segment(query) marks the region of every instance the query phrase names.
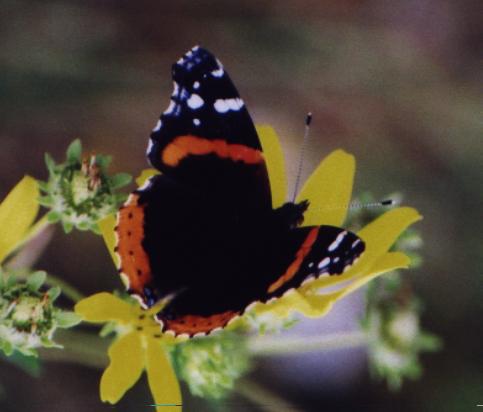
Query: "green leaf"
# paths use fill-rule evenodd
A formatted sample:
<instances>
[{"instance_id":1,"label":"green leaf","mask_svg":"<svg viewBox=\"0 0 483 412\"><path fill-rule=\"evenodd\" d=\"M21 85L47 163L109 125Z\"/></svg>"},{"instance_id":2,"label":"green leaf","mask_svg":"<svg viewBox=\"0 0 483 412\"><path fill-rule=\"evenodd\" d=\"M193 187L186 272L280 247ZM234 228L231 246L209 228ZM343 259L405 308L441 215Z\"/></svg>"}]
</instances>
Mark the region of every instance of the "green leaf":
<instances>
[{"instance_id":1,"label":"green leaf","mask_svg":"<svg viewBox=\"0 0 483 412\"><path fill-rule=\"evenodd\" d=\"M90 222L85 221L81 221L83 222L78 223L76 227L80 230L83 231L89 230L90 226Z\"/></svg>"},{"instance_id":2,"label":"green leaf","mask_svg":"<svg viewBox=\"0 0 483 412\"><path fill-rule=\"evenodd\" d=\"M2 358L13 364L31 376L36 377L40 376L40 367L41 367L39 359L35 357L31 356L26 356L21 353L17 351L12 354L12 355L8 357L4 355L0 354L0 358Z\"/></svg>"},{"instance_id":3,"label":"green leaf","mask_svg":"<svg viewBox=\"0 0 483 412\"><path fill-rule=\"evenodd\" d=\"M56 168L55 162L51 156L47 153L45 153L45 157L44 155L46 165L49 172L52 176L55 172L55 166Z\"/></svg>"},{"instance_id":4,"label":"green leaf","mask_svg":"<svg viewBox=\"0 0 483 412\"><path fill-rule=\"evenodd\" d=\"M114 198L116 205L119 205L123 203L127 200L127 195L124 193L116 193L115 195L114 193Z\"/></svg>"},{"instance_id":5,"label":"green leaf","mask_svg":"<svg viewBox=\"0 0 483 412\"><path fill-rule=\"evenodd\" d=\"M48 338L44 337L41 337L41 343L43 347L48 348L57 348L62 349L63 347L62 345L58 344L52 340Z\"/></svg>"},{"instance_id":6,"label":"green leaf","mask_svg":"<svg viewBox=\"0 0 483 412\"><path fill-rule=\"evenodd\" d=\"M113 322L109 322L105 324L104 325L99 332L99 336L103 338L107 337L110 334L116 331L116 324Z\"/></svg>"},{"instance_id":7,"label":"green leaf","mask_svg":"<svg viewBox=\"0 0 483 412\"><path fill-rule=\"evenodd\" d=\"M57 223L61 218L61 214L58 212L54 211L50 211L47 215L47 221L50 223Z\"/></svg>"},{"instance_id":8,"label":"green leaf","mask_svg":"<svg viewBox=\"0 0 483 412\"><path fill-rule=\"evenodd\" d=\"M42 196L38 198L38 200L39 204L45 207L49 207L53 205L53 200L51 196L49 195L45 196Z\"/></svg>"},{"instance_id":9,"label":"green leaf","mask_svg":"<svg viewBox=\"0 0 483 412\"><path fill-rule=\"evenodd\" d=\"M63 221L62 220L62 225L65 233L67 234L71 232L73 228L73 224L69 222Z\"/></svg>"},{"instance_id":10,"label":"green leaf","mask_svg":"<svg viewBox=\"0 0 483 412\"><path fill-rule=\"evenodd\" d=\"M81 161L82 149L82 145L80 139L75 139L69 146L66 153L68 162L73 162L71 163L79 162Z\"/></svg>"},{"instance_id":11,"label":"green leaf","mask_svg":"<svg viewBox=\"0 0 483 412\"><path fill-rule=\"evenodd\" d=\"M15 284L16 286L17 281L16 277L12 275L8 274L7 273L5 280L5 285L7 289L11 289Z\"/></svg>"},{"instance_id":12,"label":"green leaf","mask_svg":"<svg viewBox=\"0 0 483 412\"><path fill-rule=\"evenodd\" d=\"M101 168L102 172L104 172L105 173L112 160L112 157L108 155L96 155L96 164Z\"/></svg>"},{"instance_id":13,"label":"green leaf","mask_svg":"<svg viewBox=\"0 0 483 412\"><path fill-rule=\"evenodd\" d=\"M38 354L36 350L32 348L17 348L18 351L23 355L29 357L33 357L37 358L38 356Z\"/></svg>"},{"instance_id":14,"label":"green leaf","mask_svg":"<svg viewBox=\"0 0 483 412\"><path fill-rule=\"evenodd\" d=\"M47 192L48 192L49 188L49 186L48 182L41 181L37 181L38 185L38 186L42 191Z\"/></svg>"},{"instance_id":15,"label":"green leaf","mask_svg":"<svg viewBox=\"0 0 483 412\"><path fill-rule=\"evenodd\" d=\"M132 176L127 173L118 173L110 178L111 188L113 189L117 189L125 186L129 184L132 180Z\"/></svg>"},{"instance_id":16,"label":"green leaf","mask_svg":"<svg viewBox=\"0 0 483 412\"><path fill-rule=\"evenodd\" d=\"M92 224L94 225L91 225L90 229L94 234L101 235L102 233L98 225L96 224Z\"/></svg>"},{"instance_id":17,"label":"green leaf","mask_svg":"<svg viewBox=\"0 0 483 412\"><path fill-rule=\"evenodd\" d=\"M47 295L51 302L54 302L58 297L61 293L61 288L57 286L50 288L47 293Z\"/></svg>"},{"instance_id":18,"label":"green leaf","mask_svg":"<svg viewBox=\"0 0 483 412\"><path fill-rule=\"evenodd\" d=\"M39 290L41 286L42 286L46 279L46 272L42 271L37 271L30 275L27 280L27 285L30 290L35 291Z\"/></svg>"},{"instance_id":19,"label":"green leaf","mask_svg":"<svg viewBox=\"0 0 483 412\"><path fill-rule=\"evenodd\" d=\"M13 352L13 348L12 344L8 341L2 340L4 341L0 341L0 347L4 352L6 356L11 356Z\"/></svg>"},{"instance_id":20,"label":"green leaf","mask_svg":"<svg viewBox=\"0 0 483 412\"><path fill-rule=\"evenodd\" d=\"M76 314L73 312L67 311L63 311L65 312L59 312L56 314L56 318L58 325L58 327L63 328L69 328L74 326L80 323L82 319Z\"/></svg>"}]
</instances>

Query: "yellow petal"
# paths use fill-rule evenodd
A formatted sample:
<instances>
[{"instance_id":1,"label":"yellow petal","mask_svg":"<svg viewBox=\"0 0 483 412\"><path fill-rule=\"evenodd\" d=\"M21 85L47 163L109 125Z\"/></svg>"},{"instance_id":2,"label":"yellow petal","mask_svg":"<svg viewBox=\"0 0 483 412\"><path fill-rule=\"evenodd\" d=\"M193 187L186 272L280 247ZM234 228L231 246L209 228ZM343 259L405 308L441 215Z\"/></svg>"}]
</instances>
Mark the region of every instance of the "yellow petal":
<instances>
[{"instance_id":1,"label":"yellow petal","mask_svg":"<svg viewBox=\"0 0 483 412\"><path fill-rule=\"evenodd\" d=\"M0 263L21 244L29 228L32 224L38 212L39 207L38 202L39 192L36 180L29 176L25 176L10 192L0 205L0 226L1 230L0 237Z\"/></svg>"},{"instance_id":2,"label":"yellow petal","mask_svg":"<svg viewBox=\"0 0 483 412\"><path fill-rule=\"evenodd\" d=\"M173 369L169 361L165 352L156 339L148 339L146 366L148 381L153 397L157 406L156 410L159 412L182 412L182 405L181 394L179 384Z\"/></svg>"},{"instance_id":3,"label":"yellow petal","mask_svg":"<svg viewBox=\"0 0 483 412\"><path fill-rule=\"evenodd\" d=\"M389 211L385 213L359 231L358 235L366 242L366 249L359 260L354 267L363 272L369 271L376 260L386 253L406 228L422 218L415 209L407 207L401 207Z\"/></svg>"},{"instance_id":4,"label":"yellow petal","mask_svg":"<svg viewBox=\"0 0 483 412\"><path fill-rule=\"evenodd\" d=\"M100 388L100 396L102 401L113 404L118 402L127 390L133 386L139 379L144 367L144 358L143 349L141 343L141 338L139 334L135 332L131 332L121 337L110 346L108 353L110 360L110 364L104 372L101 379Z\"/></svg>"},{"instance_id":5,"label":"yellow petal","mask_svg":"<svg viewBox=\"0 0 483 412\"><path fill-rule=\"evenodd\" d=\"M88 297L78 302L75 306L75 312L85 320L90 322L99 323L110 321L115 321L123 323L127 323L137 318L136 317L135 312L130 304L109 293L105 292L101 292Z\"/></svg>"},{"instance_id":6,"label":"yellow petal","mask_svg":"<svg viewBox=\"0 0 483 412\"><path fill-rule=\"evenodd\" d=\"M387 212L363 228L358 234L366 243L366 249L356 263L343 274L338 276L324 276L298 289L304 295L319 289L334 286L343 283L367 273L373 273L374 269L373 266L378 259L385 255L392 245L407 227L421 218L415 209L405 207L391 210Z\"/></svg>"},{"instance_id":7,"label":"yellow petal","mask_svg":"<svg viewBox=\"0 0 483 412\"><path fill-rule=\"evenodd\" d=\"M287 318L292 311L298 311L303 313L306 311L310 310L310 306L303 294L302 294L297 290L293 289L282 297L280 298L265 304L260 302L253 306L254 314L261 315L265 313L269 313L274 315L281 319Z\"/></svg>"},{"instance_id":8,"label":"yellow petal","mask_svg":"<svg viewBox=\"0 0 483 412\"><path fill-rule=\"evenodd\" d=\"M298 311L308 318L317 318L326 315L332 308L335 303L339 300L358 289L376 277L393 270L407 267L409 263L409 258L402 253L396 252L391 253L387 253L377 261L369 273L358 277L340 290L325 294L307 294L303 296L304 304L297 304L293 309Z\"/></svg>"},{"instance_id":9,"label":"yellow petal","mask_svg":"<svg viewBox=\"0 0 483 412\"><path fill-rule=\"evenodd\" d=\"M354 281L345 287L338 291L323 295L316 295L315 298L319 298L322 300L328 300L332 303L348 295L382 274L396 269L407 268L411 260L403 253L399 252L389 252L377 260L371 271L359 277Z\"/></svg>"},{"instance_id":10,"label":"yellow petal","mask_svg":"<svg viewBox=\"0 0 483 412\"><path fill-rule=\"evenodd\" d=\"M336 150L323 160L305 183L297 197L297 202L305 200L309 200L310 204L309 208L304 215L304 222L303 226L320 225L329 225L340 226L345 219L352 191L353 181L355 170L355 160L353 156L341 150Z\"/></svg>"},{"instance_id":11,"label":"yellow petal","mask_svg":"<svg viewBox=\"0 0 483 412\"><path fill-rule=\"evenodd\" d=\"M97 222L103 237L104 241L114 263L116 267L119 267L119 259L117 255L114 250L117 242L114 229L116 225L116 215L112 214Z\"/></svg>"},{"instance_id":12,"label":"yellow petal","mask_svg":"<svg viewBox=\"0 0 483 412\"><path fill-rule=\"evenodd\" d=\"M284 157L277 134L271 126L265 125L257 125L256 129L260 139L268 171L272 197L272 206L274 209L283 205L287 200L287 180L285 170Z\"/></svg>"},{"instance_id":13,"label":"yellow petal","mask_svg":"<svg viewBox=\"0 0 483 412\"><path fill-rule=\"evenodd\" d=\"M146 180L155 175L160 173L158 170L154 169L150 168L152 169L146 169L142 171L140 175L135 179L136 183L138 186L142 186L146 181Z\"/></svg>"}]
</instances>

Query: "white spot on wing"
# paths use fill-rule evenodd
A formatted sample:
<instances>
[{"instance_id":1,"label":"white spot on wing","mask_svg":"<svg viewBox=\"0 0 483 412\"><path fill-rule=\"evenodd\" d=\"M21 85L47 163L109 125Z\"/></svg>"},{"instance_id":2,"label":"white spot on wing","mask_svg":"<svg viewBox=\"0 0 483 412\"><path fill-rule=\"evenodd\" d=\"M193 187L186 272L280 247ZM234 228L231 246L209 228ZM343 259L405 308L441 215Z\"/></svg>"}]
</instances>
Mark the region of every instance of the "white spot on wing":
<instances>
[{"instance_id":1,"label":"white spot on wing","mask_svg":"<svg viewBox=\"0 0 483 412\"><path fill-rule=\"evenodd\" d=\"M227 99L217 99L214 104L214 107L217 112L221 113L225 113L229 111L230 110L237 111L241 109L242 106L243 108L244 103L242 99L240 98L231 98Z\"/></svg>"},{"instance_id":2,"label":"white spot on wing","mask_svg":"<svg viewBox=\"0 0 483 412\"><path fill-rule=\"evenodd\" d=\"M197 81L196 80L193 84L193 88L195 89L199 89L200 85L201 84Z\"/></svg>"},{"instance_id":3,"label":"white spot on wing","mask_svg":"<svg viewBox=\"0 0 483 412\"><path fill-rule=\"evenodd\" d=\"M151 151L153 146L153 142L152 139L149 139L148 142L148 146L146 151L146 155L148 155Z\"/></svg>"},{"instance_id":4,"label":"white spot on wing","mask_svg":"<svg viewBox=\"0 0 483 412\"><path fill-rule=\"evenodd\" d=\"M160 121L159 119L156 125L152 130L153 132L157 132L161 129L162 125L161 119Z\"/></svg>"},{"instance_id":5,"label":"white spot on wing","mask_svg":"<svg viewBox=\"0 0 483 412\"><path fill-rule=\"evenodd\" d=\"M229 106L228 105L225 101L224 99L217 99L214 104L214 107L217 112L221 113L225 113L229 110Z\"/></svg>"},{"instance_id":6,"label":"white spot on wing","mask_svg":"<svg viewBox=\"0 0 483 412\"><path fill-rule=\"evenodd\" d=\"M163 114L170 114L174 111L175 107L175 102L172 100L170 100L170 103L168 107L164 112Z\"/></svg>"},{"instance_id":7,"label":"white spot on wing","mask_svg":"<svg viewBox=\"0 0 483 412\"><path fill-rule=\"evenodd\" d=\"M199 119L195 118L194 117L193 122L195 126L199 126L200 124L201 123Z\"/></svg>"},{"instance_id":8,"label":"white spot on wing","mask_svg":"<svg viewBox=\"0 0 483 412\"><path fill-rule=\"evenodd\" d=\"M330 258L328 257L324 258L318 265L318 269L322 269L328 266L330 262Z\"/></svg>"},{"instance_id":9,"label":"white spot on wing","mask_svg":"<svg viewBox=\"0 0 483 412\"><path fill-rule=\"evenodd\" d=\"M198 95L196 94L192 94L190 98L187 101L188 106L192 109L194 110L200 108L204 103L203 99Z\"/></svg>"},{"instance_id":10,"label":"white spot on wing","mask_svg":"<svg viewBox=\"0 0 483 412\"><path fill-rule=\"evenodd\" d=\"M174 81L173 84L173 91L172 96L177 96L179 92L179 87L178 83Z\"/></svg>"},{"instance_id":11,"label":"white spot on wing","mask_svg":"<svg viewBox=\"0 0 483 412\"><path fill-rule=\"evenodd\" d=\"M334 251L340 244L344 238L347 234L347 231L344 231L340 233L333 242L329 245L328 250L330 252Z\"/></svg>"},{"instance_id":12,"label":"white spot on wing","mask_svg":"<svg viewBox=\"0 0 483 412\"><path fill-rule=\"evenodd\" d=\"M223 76L224 72L223 68L219 67L221 68L216 69L211 72L212 76L219 78Z\"/></svg>"},{"instance_id":13,"label":"white spot on wing","mask_svg":"<svg viewBox=\"0 0 483 412\"><path fill-rule=\"evenodd\" d=\"M362 241L360 239L356 239L352 244L351 247L354 248Z\"/></svg>"}]
</instances>

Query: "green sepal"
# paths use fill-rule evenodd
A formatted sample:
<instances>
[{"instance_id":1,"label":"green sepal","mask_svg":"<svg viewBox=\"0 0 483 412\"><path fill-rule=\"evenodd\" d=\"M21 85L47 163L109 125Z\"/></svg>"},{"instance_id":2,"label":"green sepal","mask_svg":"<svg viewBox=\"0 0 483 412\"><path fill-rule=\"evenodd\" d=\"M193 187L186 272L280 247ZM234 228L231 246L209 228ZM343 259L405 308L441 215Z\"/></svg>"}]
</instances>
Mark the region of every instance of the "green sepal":
<instances>
[{"instance_id":1,"label":"green sepal","mask_svg":"<svg viewBox=\"0 0 483 412\"><path fill-rule=\"evenodd\" d=\"M47 168L50 174L51 175L55 174L56 165L55 162L51 156L47 153L45 153L44 157Z\"/></svg>"},{"instance_id":2,"label":"green sepal","mask_svg":"<svg viewBox=\"0 0 483 412\"><path fill-rule=\"evenodd\" d=\"M28 374L33 377L39 377L41 369L41 366L38 358L30 356L26 356L18 351L14 351L11 356L5 356L0 353L0 358L3 358L14 365Z\"/></svg>"},{"instance_id":3,"label":"green sepal","mask_svg":"<svg viewBox=\"0 0 483 412\"><path fill-rule=\"evenodd\" d=\"M82 147L82 145L80 139L75 139L69 146L66 151L67 161L72 163L79 162L81 161Z\"/></svg>"},{"instance_id":4,"label":"green sepal","mask_svg":"<svg viewBox=\"0 0 483 412\"><path fill-rule=\"evenodd\" d=\"M123 187L129 184L132 180L132 176L127 173L118 173L110 178L110 182L112 190L113 189L118 189Z\"/></svg>"},{"instance_id":5,"label":"green sepal","mask_svg":"<svg viewBox=\"0 0 483 412\"><path fill-rule=\"evenodd\" d=\"M66 234L70 233L71 232L73 228L73 224L64 220L62 222L63 229Z\"/></svg>"},{"instance_id":6,"label":"green sepal","mask_svg":"<svg viewBox=\"0 0 483 412\"><path fill-rule=\"evenodd\" d=\"M27 285L30 290L35 291L39 290L40 288L44 283L46 279L46 272L42 271L37 271L30 275L27 280Z\"/></svg>"},{"instance_id":7,"label":"green sepal","mask_svg":"<svg viewBox=\"0 0 483 412\"><path fill-rule=\"evenodd\" d=\"M105 173L112 160L112 156L106 155L96 155L96 160L95 158L96 163L101 169L104 173Z\"/></svg>"},{"instance_id":8,"label":"green sepal","mask_svg":"<svg viewBox=\"0 0 483 412\"><path fill-rule=\"evenodd\" d=\"M0 340L0 349L2 349L6 356L10 356L12 355L14 351L13 346L9 341L4 340Z\"/></svg>"},{"instance_id":9,"label":"green sepal","mask_svg":"<svg viewBox=\"0 0 483 412\"><path fill-rule=\"evenodd\" d=\"M80 323L82 319L76 314L74 312L66 311L61 311L63 312L58 312L55 317L58 327L63 328L69 328L74 326Z\"/></svg>"},{"instance_id":10,"label":"green sepal","mask_svg":"<svg viewBox=\"0 0 483 412\"><path fill-rule=\"evenodd\" d=\"M40 196L38 199L39 204L45 207L49 207L53 205L53 201L52 196L48 195L46 196Z\"/></svg>"},{"instance_id":11,"label":"green sepal","mask_svg":"<svg viewBox=\"0 0 483 412\"><path fill-rule=\"evenodd\" d=\"M51 302L53 302L60 296L61 292L61 288L57 286L51 288L47 291L47 295Z\"/></svg>"},{"instance_id":12,"label":"green sepal","mask_svg":"<svg viewBox=\"0 0 483 412\"><path fill-rule=\"evenodd\" d=\"M50 223L54 223L58 222L61 218L61 214L59 212L55 211L50 211L47 215L47 221Z\"/></svg>"}]
</instances>

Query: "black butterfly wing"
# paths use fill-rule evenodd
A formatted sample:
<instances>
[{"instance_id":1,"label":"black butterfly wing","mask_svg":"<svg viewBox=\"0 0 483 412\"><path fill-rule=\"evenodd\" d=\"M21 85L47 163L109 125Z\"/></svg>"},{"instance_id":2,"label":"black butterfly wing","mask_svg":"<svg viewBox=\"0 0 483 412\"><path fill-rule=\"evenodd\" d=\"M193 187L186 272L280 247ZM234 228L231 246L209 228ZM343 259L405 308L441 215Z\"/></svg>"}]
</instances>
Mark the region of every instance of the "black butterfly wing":
<instances>
[{"instance_id":1,"label":"black butterfly wing","mask_svg":"<svg viewBox=\"0 0 483 412\"><path fill-rule=\"evenodd\" d=\"M324 274L337 275L342 273L353 264L366 248L363 241L353 233L340 228L329 226L294 228L282 236L271 237L272 243L257 253L252 250L244 257L250 262L241 269L227 268L225 279L221 279L216 283L201 282L195 287L181 292L156 316L162 324L164 332L169 331L177 335L182 334L192 335L209 333L213 330L224 327L233 319L242 314L250 304L259 301L265 302L273 298L279 298L290 289L299 287L308 277L318 277Z\"/></svg>"},{"instance_id":2,"label":"black butterfly wing","mask_svg":"<svg viewBox=\"0 0 483 412\"><path fill-rule=\"evenodd\" d=\"M267 171L260 143L253 123L243 101L223 66L209 51L197 46L188 52L173 65L172 72L174 87L169 106L162 115L151 135L147 155L151 164L164 173L181 183L205 192L209 192L210 196L218 198L230 207L247 212L271 207L271 197Z\"/></svg>"}]
</instances>

